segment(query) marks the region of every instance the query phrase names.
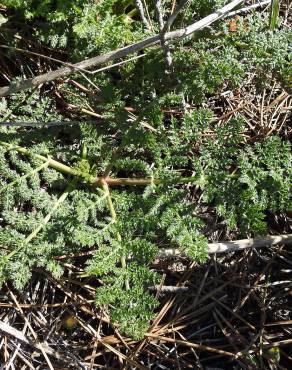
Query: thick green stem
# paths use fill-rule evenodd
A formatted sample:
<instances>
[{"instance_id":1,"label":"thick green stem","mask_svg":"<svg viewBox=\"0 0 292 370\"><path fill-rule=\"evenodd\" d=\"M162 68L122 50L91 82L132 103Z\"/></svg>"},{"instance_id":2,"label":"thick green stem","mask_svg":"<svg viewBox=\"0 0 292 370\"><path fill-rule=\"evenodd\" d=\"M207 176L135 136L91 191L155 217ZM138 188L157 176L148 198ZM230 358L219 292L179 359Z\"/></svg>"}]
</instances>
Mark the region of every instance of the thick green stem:
<instances>
[{"instance_id":1,"label":"thick green stem","mask_svg":"<svg viewBox=\"0 0 292 370\"><path fill-rule=\"evenodd\" d=\"M167 180L163 180L155 178L107 178L106 181L109 186L130 186L134 185L138 186L157 185L165 183L185 183L192 182L196 180L196 177L182 177L171 181ZM101 181L101 178L96 180Z\"/></svg>"},{"instance_id":2,"label":"thick green stem","mask_svg":"<svg viewBox=\"0 0 292 370\"><path fill-rule=\"evenodd\" d=\"M62 173L73 176L78 177L85 180L89 184L94 187L103 187L104 183L110 186L141 186L165 184L179 184L195 182L197 181L197 177L192 176L190 177L182 177L172 180L166 180L154 178L125 178L95 177L66 165L59 162L53 159L48 160L45 156L34 153L25 148L15 145L0 141L0 145L4 146L10 150L15 150L22 154L36 158L45 162L49 161L48 162L48 166ZM229 177L233 178L237 178L239 176L236 174L230 174Z\"/></svg>"},{"instance_id":3,"label":"thick green stem","mask_svg":"<svg viewBox=\"0 0 292 370\"><path fill-rule=\"evenodd\" d=\"M34 230L25 238L24 243L25 244L27 244L33 240L43 228L47 225L51 218L54 213L65 200L74 187L74 184L73 186L71 182L67 187L63 194L62 194L54 204L51 210L45 217L39 226ZM10 258L14 255L21 249L23 245L21 245L21 246L7 255L6 258Z\"/></svg>"},{"instance_id":4,"label":"thick green stem","mask_svg":"<svg viewBox=\"0 0 292 370\"><path fill-rule=\"evenodd\" d=\"M26 237L25 242L28 243L37 236L38 233L47 225L51 218L53 214L65 200L74 187L70 183L64 192L58 199L55 203L51 210L46 216L43 220L43 222L30 234Z\"/></svg>"},{"instance_id":5,"label":"thick green stem","mask_svg":"<svg viewBox=\"0 0 292 370\"><path fill-rule=\"evenodd\" d=\"M109 209L113 222L116 222L117 220L117 215L111 198L110 193L109 187L107 183L105 183L107 182L103 183L102 187L105 192L107 196L106 197ZM124 270L126 267L126 257L123 255L120 259L121 265ZM126 290L128 290L131 288L130 287L128 279L127 280L126 278L125 283ZM120 243L122 242L122 238L119 232L117 232L117 239L119 242Z\"/></svg>"},{"instance_id":6,"label":"thick green stem","mask_svg":"<svg viewBox=\"0 0 292 370\"><path fill-rule=\"evenodd\" d=\"M11 144L1 141L0 140L0 145L1 145L5 147L9 150L15 150L18 152L27 156L33 157L40 160L44 162L48 162L48 158L42 155L36 154L25 148L20 146ZM82 176L81 172L61 163L53 159L50 159L48 165L50 167L62 173L74 176Z\"/></svg>"},{"instance_id":7,"label":"thick green stem","mask_svg":"<svg viewBox=\"0 0 292 370\"><path fill-rule=\"evenodd\" d=\"M39 172L43 169L49 166L50 159L48 159L47 162L44 163L37 167L33 170L27 173L19 178L4 186L0 188L0 193L1 193L7 189L7 188L11 187L25 179Z\"/></svg>"}]
</instances>

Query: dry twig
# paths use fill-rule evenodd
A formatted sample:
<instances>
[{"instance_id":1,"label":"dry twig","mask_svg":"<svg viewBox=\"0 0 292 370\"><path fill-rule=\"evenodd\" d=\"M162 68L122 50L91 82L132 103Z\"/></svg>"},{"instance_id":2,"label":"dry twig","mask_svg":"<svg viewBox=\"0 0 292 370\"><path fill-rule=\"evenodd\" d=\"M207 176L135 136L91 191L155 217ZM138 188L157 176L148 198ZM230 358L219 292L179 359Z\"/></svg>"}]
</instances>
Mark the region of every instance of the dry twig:
<instances>
[{"instance_id":1,"label":"dry twig","mask_svg":"<svg viewBox=\"0 0 292 370\"><path fill-rule=\"evenodd\" d=\"M76 64L48 72L39 76L0 88L0 96L5 96L35 87L47 82L49 82L59 78L62 78L80 70L86 70L95 66L112 61L116 59L123 58L128 55L157 44L161 41L161 35L158 34L136 43L100 56L90 58ZM241 0L233 0L219 10L196 22L182 29L166 33L165 36L165 41L173 41L190 35L196 31L203 29L216 21L224 17L233 9L243 1Z\"/></svg>"}]
</instances>

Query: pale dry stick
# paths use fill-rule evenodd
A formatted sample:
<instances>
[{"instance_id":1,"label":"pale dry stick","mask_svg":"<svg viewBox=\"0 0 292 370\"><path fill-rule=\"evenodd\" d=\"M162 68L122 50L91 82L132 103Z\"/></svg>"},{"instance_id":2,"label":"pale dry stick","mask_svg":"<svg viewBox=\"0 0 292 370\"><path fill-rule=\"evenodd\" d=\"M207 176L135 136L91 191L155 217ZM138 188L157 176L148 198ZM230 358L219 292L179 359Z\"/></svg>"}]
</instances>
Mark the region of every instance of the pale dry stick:
<instances>
[{"instance_id":1,"label":"pale dry stick","mask_svg":"<svg viewBox=\"0 0 292 370\"><path fill-rule=\"evenodd\" d=\"M210 243L208 245L208 254L215 254L233 252L244 250L252 248L258 248L272 246L279 244L288 245L292 243L292 234L287 234L285 235L267 236L267 237L260 239L253 238L249 239L235 240L237 241ZM179 250L174 248L168 249L160 249L158 253L158 258L168 258L180 256L184 256Z\"/></svg>"},{"instance_id":2,"label":"pale dry stick","mask_svg":"<svg viewBox=\"0 0 292 370\"><path fill-rule=\"evenodd\" d=\"M8 341L6 336L5 335L4 342L4 360L5 364L7 362L9 357L9 353L7 347L8 347L7 342Z\"/></svg>"},{"instance_id":3,"label":"pale dry stick","mask_svg":"<svg viewBox=\"0 0 292 370\"><path fill-rule=\"evenodd\" d=\"M172 63L172 59L168 43L165 40L165 33L163 30L164 26L163 13L161 0L156 0L156 10L158 15L159 31L160 29L161 43L162 49L164 50L166 58L167 65L167 69L166 72L169 73L173 62Z\"/></svg>"},{"instance_id":4,"label":"pale dry stick","mask_svg":"<svg viewBox=\"0 0 292 370\"><path fill-rule=\"evenodd\" d=\"M265 108L265 112L267 112L271 110L273 106L277 104L287 97L291 96L288 94L290 93L288 93L284 91L285 92L283 92L278 96Z\"/></svg>"},{"instance_id":5,"label":"pale dry stick","mask_svg":"<svg viewBox=\"0 0 292 370\"><path fill-rule=\"evenodd\" d=\"M146 13L148 21L150 25L151 31L152 33L154 30L154 29L151 18L149 13L147 4L146 1L148 0L142 0L142 2L144 6Z\"/></svg>"},{"instance_id":6,"label":"pale dry stick","mask_svg":"<svg viewBox=\"0 0 292 370\"><path fill-rule=\"evenodd\" d=\"M150 286L148 289L151 291L155 291L159 296L159 293L168 293L175 294L184 293L189 291L189 287L180 287L165 285L153 285L155 286Z\"/></svg>"},{"instance_id":7,"label":"pale dry stick","mask_svg":"<svg viewBox=\"0 0 292 370\"><path fill-rule=\"evenodd\" d=\"M190 0L181 0L179 4L174 8L175 4L175 3L173 4L172 11L170 16L167 20L162 30L162 34L165 34L171 27L173 23L181 11Z\"/></svg>"},{"instance_id":8,"label":"pale dry stick","mask_svg":"<svg viewBox=\"0 0 292 370\"><path fill-rule=\"evenodd\" d=\"M135 0L135 2L136 6L139 11L141 20L145 27L148 31L151 31L151 26L147 19L145 15L144 8L143 4L141 0Z\"/></svg>"},{"instance_id":9,"label":"pale dry stick","mask_svg":"<svg viewBox=\"0 0 292 370\"><path fill-rule=\"evenodd\" d=\"M272 121L277 114L278 114L278 118L281 114L281 111L280 110L282 109L284 104L288 101L290 96L289 95L285 97L278 105L272 114L271 119L270 117L270 122L272 122ZM268 127L271 127L270 123L269 125L268 123Z\"/></svg>"},{"instance_id":10,"label":"pale dry stick","mask_svg":"<svg viewBox=\"0 0 292 370\"><path fill-rule=\"evenodd\" d=\"M268 327L277 326L287 325L292 326L292 320L285 320L281 321L274 322L268 323L267 322L264 326Z\"/></svg>"},{"instance_id":11,"label":"pale dry stick","mask_svg":"<svg viewBox=\"0 0 292 370\"><path fill-rule=\"evenodd\" d=\"M176 0L172 0L171 15L173 13L176 6Z\"/></svg>"},{"instance_id":12,"label":"pale dry stick","mask_svg":"<svg viewBox=\"0 0 292 370\"><path fill-rule=\"evenodd\" d=\"M264 105L265 101L266 89L264 89L262 97L262 101L260 105L260 126L265 129L266 128L265 125L266 127L264 120Z\"/></svg>"},{"instance_id":13,"label":"pale dry stick","mask_svg":"<svg viewBox=\"0 0 292 370\"><path fill-rule=\"evenodd\" d=\"M277 126L278 121L280 117L281 113L278 116L276 120L270 130L268 131L267 136L269 136L273 133L272 132L276 130L277 134L279 133L286 122L287 119L289 115L289 114L288 110L287 112L283 118L282 121L278 127Z\"/></svg>"},{"instance_id":14,"label":"pale dry stick","mask_svg":"<svg viewBox=\"0 0 292 370\"><path fill-rule=\"evenodd\" d=\"M244 7L238 10L233 11L228 14L228 16L232 17L236 15L241 14L248 12L252 10L254 10L260 7L265 7L263 6L268 5L270 4L272 0L266 0L264 1L257 1L257 3L255 4L249 5L251 6Z\"/></svg>"},{"instance_id":15,"label":"pale dry stick","mask_svg":"<svg viewBox=\"0 0 292 370\"><path fill-rule=\"evenodd\" d=\"M67 66L59 69L42 74L30 79L25 80L0 88L0 97L5 96L35 87L46 82L52 81L56 79L65 77L81 69L86 70L95 66L112 61L116 59L123 58L128 55L157 44L159 43L161 39L160 34L158 34L131 45L122 48L100 56L98 56L84 60L71 66ZM224 17L233 9L240 4L244 0L233 0L222 8L198 21L184 28L175 31L169 32L165 34L165 41L173 41L190 35L196 31L203 29L216 21Z\"/></svg>"}]
</instances>

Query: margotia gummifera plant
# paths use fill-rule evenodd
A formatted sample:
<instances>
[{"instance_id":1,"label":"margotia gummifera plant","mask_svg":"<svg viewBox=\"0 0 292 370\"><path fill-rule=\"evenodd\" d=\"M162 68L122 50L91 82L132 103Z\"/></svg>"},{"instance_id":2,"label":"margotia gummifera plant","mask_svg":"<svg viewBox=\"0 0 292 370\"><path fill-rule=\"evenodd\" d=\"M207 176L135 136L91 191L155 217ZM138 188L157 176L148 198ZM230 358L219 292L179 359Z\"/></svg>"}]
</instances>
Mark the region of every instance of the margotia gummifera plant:
<instances>
[{"instance_id":1,"label":"margotia gummifera plant","mask_svg":"<svg viewBox=\"0 0 292 370\"><path fill-rule=\"evenodd\" d=\"M288 85L290 64L289 43L291 32L287 27L274 28L281 23L279 18L269 30L268 14L236 17L234 29L224 20L185 39L169 45L172 61L170 74L166 74L165 50L149 48L143 57L92 75L88 78L77 71L69 82L59 81L52 88L63 108L70 107L74 110L65 113L79 119L84 112L77 107L94 107L101 122L76 126L18 129L0 127L0 281L12 281L16 288L22 288L29 280L34 266L45 268L58 278L64 271L59 257L86 250L94 253L85 266L86 274L98 277L99 285L96 294L96 305L109 307L111 320L119 325L122 332L137 339L142 337L159 303L147 288L160 282L160 276L150 268L160 247L176 246L194 261L203 262L207 256L207 241L203 213L210 211L226 223L226 231L239 237L254 236L267 233L267 212L276 213L291 209L291 145L275 135L251 144L244 138L245 124L239 112L234 118L214 124L212 110L201 108L208 106L210 97L217 97L225 90L233 91L252 75L258 76L256 88L269 87L271 80ZM14 39L16 17L18 27L28 19L35 27L42 42L53 48L63 48L71 62L93 55L99 55L145 38L144 27L136 13L134 2L112 0L47 2L36 7L33 1L6 0L5 44L10 45L7 61L17 52L14 46L27 49L26 37ZM0 102L0 113L2 121L52 121L65 119L57 111L53 93L48 98L46 87L41 95L39 91L21 92ZM228 2L221 0L207 1L199 0L186 6L173 24L174 29L199 19ZM31 56L22 55L23 59L15 57L17 74L37 75L40 63L32 63ZM159 30L154 2L149 2L149 10L154 32Z\"/></svg>"},{"instance_id":2,"label":"margotia gummifera plant","mask_svg":"<svg viewBox=\"0 0 292 370\"><path fill-rule=\"evenodd\" d=\"M288 209L290 202L291 163L290 144L283 142L277 137L272 137L254 145L242 145L242 120L234 119L227 124L218 126L212 139L203 134L210 123L210 111L201 109L184 115L180 129L174 121L168 135L158 131L155 146L151 140L142 149L138 159L134 158L131 146L120 147L111 154L102 150L109 137L100 140L95 125L83 125L74 131L74 138L69 145L52 141L59 129L36 130L29 132L18 132L14 129L1 129L0 154L0 273L1 281L11 280L16 288L21 288L28 282L33 266L44 267L56 277L62 275L62 265L55 257L85 250L95 250L92 258L88 260L86 270L89 275L97 276L101 284L96 293L96 304L110 306L112 321L119 324L121 331L135 338L141 338L148 326L158 302L153 295L147 292L147 288L159 283L159 275L150 268L160 245L177 245L188 257L202 263L207 257L207 240L202 232L204 225L198 215L201 204L192 198L190 189L199 187L203 204L213 204L221 216L225 218L230 229L237 230L240 235L266 233L265 210L276 211ZM182 176L175 167L186 163L191 170L190 176ZM197 141L201 141L198 156L190 158L189 154ZM46 130L46 141L31 146ZM77 143L83 148L82 155L78 154ZM121 178L119 173L129 176Z\"/></svg>"}]
</instances>

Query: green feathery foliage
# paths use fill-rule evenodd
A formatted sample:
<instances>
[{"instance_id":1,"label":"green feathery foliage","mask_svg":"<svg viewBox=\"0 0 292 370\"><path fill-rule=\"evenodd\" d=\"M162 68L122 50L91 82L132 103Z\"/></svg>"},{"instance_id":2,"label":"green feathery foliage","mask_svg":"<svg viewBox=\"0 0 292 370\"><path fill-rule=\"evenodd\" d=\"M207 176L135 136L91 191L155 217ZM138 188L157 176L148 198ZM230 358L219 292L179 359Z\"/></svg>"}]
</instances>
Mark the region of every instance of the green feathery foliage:
<instances>
[{"instance_id":1,"label":"green feathery foliage","mask_svg":"<svg viewBox=\"0 0 292 370\"><path fill-rule=\"evenodd\" d=\"M21 129L0 127L0 281L11 280L16 288L22 288L29 280L33 267L43 267L57 277L63 273L62 263L57 257L83 251L93 251L93 256L86 263L86 274L98 279L96 305L109 307L112 321L120 326L121 331L137 339L142 338L159 303L147 289L159 282L159 275L150 268L161 246L176 246L190 258L203 263L207 257L207 239L201 213L202 208L210 207L237 236L255 236L265 233L267 228L266 213L291 210L291 145L275 135L252 144L245 141L242 134L245 123L239 113L227 122L216 123L211 109L206 108L209 97L215 98L226 89L236 89L251 72L262 78L261 88L274 79L287 86L287 74L291 65L289 50L290 31L284 27L273 31L269 30L269 14L255 15L237 18L237 32L231 32L226 20L170 46L173 63L170 75L166 73L165 53L157 49L146 50L144 57L86 78L77 72L72 78L86 88L81 92L70 80L52 86L58 93L59 100L47 89L23 92L0 101L1 121L48 121L71 118L85 119L80 107L92 107L104 119L97 123L83 123L78 126ZM143 28L133 1L46 1L36 6L34 1L4 0L7 9L5 30L10 30L15 19L35 24L42 42L70 53L70 61L96 53L101 53L141 39ZM196 20L227 1L191 1L173 26L180 27L182 21ZM106 174L113 178L147 179L145 186L108 186L95 178ZM158 29L153 1L149 1L149 9L154 31ZM10 46L23 46L22 41L10 39ZM78 107L73 113L65 110L67 103Z\"/></svg>"}]
</instances>

